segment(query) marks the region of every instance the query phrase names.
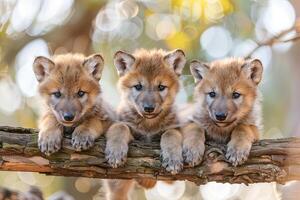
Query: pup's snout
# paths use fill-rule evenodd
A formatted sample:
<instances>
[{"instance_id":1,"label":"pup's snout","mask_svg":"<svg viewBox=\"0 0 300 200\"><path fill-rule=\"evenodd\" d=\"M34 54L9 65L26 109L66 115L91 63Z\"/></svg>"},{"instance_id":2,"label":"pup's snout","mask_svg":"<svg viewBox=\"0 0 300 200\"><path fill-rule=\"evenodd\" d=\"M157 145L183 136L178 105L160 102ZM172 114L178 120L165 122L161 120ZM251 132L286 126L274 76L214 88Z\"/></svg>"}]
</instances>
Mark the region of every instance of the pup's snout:
<instances>
[{"instance_id":1,"label":"pup's snout","mask_svg":"<svg viewBox=\"0 0 300 200\"><path fill-rule=\"evenodd\" d=\"M216 112L215 115L216 120L220 121L224 121L227 117L227 113L223 112Z\"/></svg>"},{"instance_id":2,"label":"pup's snout","mask_svg":"<svg viewBox=\"0 0 300 200\"><path fill-rule=\"evenodd\" d=\"M145 112L147 113L151 113L155 110L155 106L150 104L145 104L143 107Z\"/></svg>"},{"instance_id":3,"label":"pup's snout","mask_svg":"<svg viewBox=\"0 0 300 200\"><path fill-rule=\"evenodd\" d=\"M75 116L73 113L72 113L67 112L63 114L63 117L65 121L69 121L69 122L73 120Z\"/></svg>"}]
</instances>

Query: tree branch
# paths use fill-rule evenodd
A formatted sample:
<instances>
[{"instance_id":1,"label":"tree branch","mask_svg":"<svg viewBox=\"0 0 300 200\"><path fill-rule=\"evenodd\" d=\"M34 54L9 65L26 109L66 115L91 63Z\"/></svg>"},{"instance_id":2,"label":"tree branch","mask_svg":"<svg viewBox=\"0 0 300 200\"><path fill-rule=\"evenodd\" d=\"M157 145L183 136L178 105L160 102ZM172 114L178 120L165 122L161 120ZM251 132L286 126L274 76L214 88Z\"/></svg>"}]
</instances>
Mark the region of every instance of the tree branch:
<instances>
[{"instance_id":1,"label":"tree branch","mask_svg":"<svg viewBox=\"0 0 300 200\"><path fill-rule=\"evenodd\" d=\"M5 171L18 171L37 172L49 175L64 176L89 177L93 178L114 179L150 178L160 180L186 180L191 181L197 184L202 184L212 181L234 183L243 183L247 184L261 182L273 182L284 183L291 180L300 180L300 139L295 138L275 139L261 140L253 145L249 159L244 165L237 167L233 167L227 162L224 156L225 147L217 144L207 144L203 163L199 166L192 168L186 167L183 171L176 175L172 175L164 170L161 166L159 142L148 143L144 143L140 141L134 141L130 144L127 163L124 167L113 169L107 164L104 157L105 139L101 138L96 142L94 147L90 150L82 152L75 152L71 147L69 135L65 135L63 142L63 149L57 153L50 156L42 155L37 147L37 130L32 129L9 127L0 127L0 143L2 143L0 150L0 170Z\"/></svg>"},{"instance_id":2,"label":"tree branch","mask_svg":"<svg viewBox=\"0 0 300 200\"><path fill-rule=\"evenodd\" d=\"M297 18L295 25L292 27L279 33L280 34L275 35L272 37L262 42L257 42L257 46L248 53L245 57L246 58L250 58L253 54L255 52L260 48L264 46L272 46L276 44L281 43L294 42L300 39L300 17L298 20ZM292 32L296 32L296 35L287 39L285 37Z\"/></svg>"}]
</instances>

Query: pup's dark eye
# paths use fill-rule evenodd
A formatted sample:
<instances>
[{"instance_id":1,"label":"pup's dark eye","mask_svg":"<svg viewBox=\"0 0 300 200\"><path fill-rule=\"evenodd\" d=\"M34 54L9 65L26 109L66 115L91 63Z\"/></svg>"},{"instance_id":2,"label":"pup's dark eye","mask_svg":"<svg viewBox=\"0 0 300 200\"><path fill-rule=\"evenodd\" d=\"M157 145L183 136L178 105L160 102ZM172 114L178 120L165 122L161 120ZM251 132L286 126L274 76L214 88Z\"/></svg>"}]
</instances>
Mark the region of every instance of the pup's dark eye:
<instances>
[{"instance_id":1,"label":"pup's dark eye","mask_svg":"<svg viewBox=\"0 0 300 200\"><path fill-rule=\"evenodd\" d=\"M235 99L239 98L241 95L241 94L237 92L233 92L232 94L232 98Z\"/></svg>"},{"instance_id":2,"label":"pup's dark eye","mask_svg":"<svg viewBox=\"0 0 300 200\"><path fill-rule=\"evenodd\" d=\"M208 95L212 98L214 98L216 95L216 93L214 92L209 92Z\"/></svg>"},{"instance_id":3,"label":"pup's dark eye","mask_svg":"<svg viewBox=\"0 0 300 200\"><path fill-rule=\"evenodd\" d=\"M162 91L166 89L166 86L162 85L159 85L158 87L159 91Z\"/></svg>"},{"instance_id":4,"label":"pup's dark eye","mask_svg":"<svg viewBox=\"0 0 300 200\"><path fill-rule=\"evenodd\" d=\"M77 92L78 97L83 97L85 94L85 92L80 90L79 92L78 90L78 94Z\"/></svg>"},{"instance_id":5,"label":"pup's dark eye","mask_svg":"<svg viewBox=\"0 0 300 200\"><path fill-rule=\"evenodd\" d=\"M138 84L133 87L138 91L141 91L143 87L141 84Z\"/></svg>"},{"instance_id":6,"label":"pup's dark eye","mask_svg":"<svg viewBox=\"0 0 300 200\"><path fill-rule=\"evenodd\" d=\"M61 93L62 92L58 91L51 94L53 95L57 98L60 98L61 97Z\"/></svg>"}]
</instances>

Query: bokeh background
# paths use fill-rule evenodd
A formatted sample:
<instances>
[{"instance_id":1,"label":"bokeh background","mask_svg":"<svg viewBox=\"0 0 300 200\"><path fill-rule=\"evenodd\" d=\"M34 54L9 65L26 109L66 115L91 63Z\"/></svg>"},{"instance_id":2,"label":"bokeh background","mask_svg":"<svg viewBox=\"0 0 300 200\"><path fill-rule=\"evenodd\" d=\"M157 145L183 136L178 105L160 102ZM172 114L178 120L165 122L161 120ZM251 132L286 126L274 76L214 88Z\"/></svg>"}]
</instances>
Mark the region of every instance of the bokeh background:
<instances>
[{"instance_id":1,"label":"bokeh background","mask_svg":"<svg viewBox=\"0 0 300 200\"><path fill-rule=\"evenodd\" d=\"M223 58L229 56L247 56L255 49L251 56L262 60L264 67L264 78L260 87L264 97L263 109L265 129L262 137L273 138L300 135L300 68L299 64L300 44L297 40L300 32L300 24L298 18L300 14L300 0L189 0L115 0L109 1L89 0L0 0L0 125L6 125L28 127L36 127L41 105L37 92L37 84L32 69L32 62L36 56L48 56L70 52L82 53L88 55L98 51L103 54L105 61L105 68L101 83L105 96L115 107L120 99L116 89L117 75L112 63L114 52L121 49L130 52L138 48L161 48L169 50L180 48L186 52L188 60L197 58L206 61ZM101 195L97 194L100 186L99 180L94 179L54 177L28 173L22 173L0 172L0 185L24 191L31 185L38 185L48 197L59 191L66 191L76 199L101 199ZM169 190L162 184L158 190L154 192L169 196L175 194L178 190L184 193L182 199L200 198L209 199L232 199L225 196L233 194L224 186L216 186L215 190L220 191L221 197L212 196L211 190L201 190L189 183L179 182L175 190ZM187 66L181 79L183 86L177 99L178 104L184 104L192 100L193 81ZM136 192L137 199L143 199L144 193L140 188ZM262 45L268 40L268 45ZM242 200L243 194L239 194Z\"/></svg>"}]
</instances>

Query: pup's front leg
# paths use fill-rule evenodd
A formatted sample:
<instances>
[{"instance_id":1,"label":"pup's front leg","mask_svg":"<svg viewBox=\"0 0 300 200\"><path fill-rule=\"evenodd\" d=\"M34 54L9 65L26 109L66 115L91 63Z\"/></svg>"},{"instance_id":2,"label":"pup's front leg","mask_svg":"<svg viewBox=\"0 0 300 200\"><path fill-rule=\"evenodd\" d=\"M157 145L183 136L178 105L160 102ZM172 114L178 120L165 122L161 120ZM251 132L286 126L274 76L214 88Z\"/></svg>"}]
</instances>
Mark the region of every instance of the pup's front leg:
<instances>
[{"instance_id":1,"label":"pup's front leg","mask_svg":"<svg viewBox=\"0 0 300 200\"><path fill-rule=\"evenodd\" d=\"M258 130L256 126L250 125L238 125L233 131L231 135L231 139L229 143L227 145L227 149L226 158L235 166L242 164L246 161L249 155L252 145L254 141L258 140L259 136Z\"/></svg>"},{"instance_id":2,"label":"pup's front leg","mask_svg":"<svg viewBox=\"0 0 300 200\"><path fill-rule=\"evenodd\" d=\"M183 154L184 162L190 166L192 167L197 165L200 164L203 158L204 153L205 149L205 133L204 129L200 128L196 123L190 123L182 128L183 140Z\"/></svg>"},{"instance_id":3,"label":"pup's front leg","mask_svg":"<svg viewBox=\"0 0 300 200\"><path fill-rule=\"evenodd\" d=\"M87 119L81 124L77 127L75 129L73 132L72 137L72 144L73 148L77 151L86 150L93 146L94 145L94 141L102 134L103 134L103 128L102 121L100 120L96 117L91 117Z\"/></svg>"},{"instance_id":4,"label":"pup's front leg","mask_svg":"<svg viewBox=\"0 0 300 200\"><path fill-rule=\"evenodd\" d=\"M63 134L63 127L58 123L54 115L48 113L42 118L39 125L40 129L38 137L38 145L41 152L47 154L45 155L49 155L56 152L61 149L62 140Z\"/></svg>"},{"instance_id":5,"label":"pup's front leg","mask_svg":"<svg viewBox=\"0 0 300 200\"><path fill-rule=\"evenodd\" d=\"M167 171L171 172L172 174L176 174L180 171L181 171L183 167L182 146L182 137L181 133L177 130L173 129L169 130L168 130L162 135L160 144L161 148L162 162L163 167L165 167Z\"/></svg>"},{"instance_id":6,"label":"pup's front leg","mask_svg":"<svg viewBox=\"0 0 300 200\"><path fill-rule=\"evenodd\" d=\"M128 149L128 145L129 143L133 138L130 131L129 127L125 124L121 122L120 122L113 124L108 130L106 134L107 143L106 144L105 152L105 156L110 166L114 168L116 168L122 165L126 162Z\"/></svg>"}]
</instances>

